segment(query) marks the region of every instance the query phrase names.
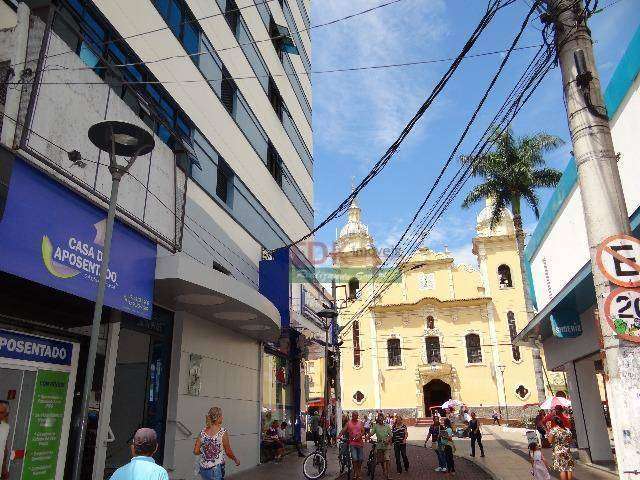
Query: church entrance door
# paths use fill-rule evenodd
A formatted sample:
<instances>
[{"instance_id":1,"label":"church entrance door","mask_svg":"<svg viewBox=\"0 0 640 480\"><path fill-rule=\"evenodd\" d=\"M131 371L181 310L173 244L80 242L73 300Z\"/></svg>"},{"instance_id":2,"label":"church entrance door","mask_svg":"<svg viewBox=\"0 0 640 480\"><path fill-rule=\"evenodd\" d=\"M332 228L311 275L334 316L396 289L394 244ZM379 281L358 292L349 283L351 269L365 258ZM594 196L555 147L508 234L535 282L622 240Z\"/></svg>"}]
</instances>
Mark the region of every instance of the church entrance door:
<instances>
[{"instance_id":1,"label":"church entrance door","mask_svg":"<svg viewBox=\"0 0 640 480\"><path fill-rule=\"evenodd\" d=\"M423 393L425 412L426 416L432 416L431 407L439 406L451 398L451 389L450 385L443 381L435 378L423 386Z\"/></svg>"}]
</instances>

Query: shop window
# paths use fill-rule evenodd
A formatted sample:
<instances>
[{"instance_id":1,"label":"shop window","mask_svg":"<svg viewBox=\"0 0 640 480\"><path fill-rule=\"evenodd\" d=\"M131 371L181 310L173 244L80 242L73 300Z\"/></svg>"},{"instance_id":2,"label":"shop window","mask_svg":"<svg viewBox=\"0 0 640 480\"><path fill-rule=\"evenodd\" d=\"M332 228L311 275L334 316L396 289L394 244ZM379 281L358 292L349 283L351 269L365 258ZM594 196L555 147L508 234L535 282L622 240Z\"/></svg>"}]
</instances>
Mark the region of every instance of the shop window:
<instances>
[{"instance_id":1,"label":"shop window","mask_svg":"<svg viewBox=\"0 0 640 480\"><path fill-rule=\"evenodd\" d=\"M511 272L509 266L503 264L498 267L498 271L499 287L500 289L513 287L512 277L511 276Z\"/></svg>"},{"instance_id":2,"label":"shop window","mask_svg":"<svg viewBox=\"0 0 640 480\"><path fill-rule=\"evenodd\" d=\"M431 337L426 337L425 341L427 358L427 363L431 364L436 363L441 363L440 346L439 337L435 336L429 336Z\"/></svg>"},{"instance_id":3,"label":"shop window","mask_svg":"<svg viewBox=\"0 0 640 480\"><path fill-rule=\"evenodd\" d=\"M529 390L523 385L519 385L515 391L516 395L521 399L523 400L527 398L529 394Z\"/></svg>"},{"instance_id":4,"label":"shop window","mask_svg":"<svg viewBox=\"0 0 640 480\"><path fill-rule=\"evenodd\" d=\"M348 296L350 300L352 300L356 299L357 293L360 287L359 286L359 280L355 277L354 277L349 280L348 285Z\"/></svg>"},{"instance_id":5,"label":"shop window","mask_svg":"<svg viewBox=\"0 0 640 480\"><path fill-rule=\"evenodd\" d=\"M478 334L470 333L465 336L465 340L467 353L467 363L472 364L482 363L482 356L480 338Z\"/></svg>"},{"instance_id":6,"label":"shop window","mask_svg":"<svg viewBox=\"0 0 640 480\"><path fill-rule=\"evenodd\" d=\"M428 316L427 318L426 325L427 323L427 328L432 330L433 329L435 328L435 321L433 317L434 316Z\"/></svg>"},{"instance_id":7,"label":"shop window","mask_svg":"<svg viewBox=\"0 0 640 480\"><path fill-rule=\"evenodd\" d=\"M360 340L359 325L359 321L354 321L352 329L353 335L353 363L356 368L361 366L361 357Z\"/></svg>"},{"instance_id":8,"label":"shop window","mask_svg":"<svg viewBox=\"0 0 640 480\"><path fill-rule=\"evenodd\" d=\"M285 357L266 351L263 352L262 369L262 431L265 431L274 420L280 422L286 421L291 426L295 418L294 411L295 402L293 392L292 371L290 362Z\"/></svg>"},{"instance_id":9,"label":"shop window","mask_svg":"<svg viewBox=\"0 0 640 480\"><path fill-rule=\"evenodd\" d=\"M515 314L510 310L507 314L508 324L509 328L510 338L512 342L517 335L517 327L515 321ZM512 345L512 354L513 360L517 361L521 361L521 356L520 347Z\"/></svg>"},{"instance_id":10,"label":"shop window","mask_svg":"<svg viewBox=\"0 0 640 480\"><path fill-rule=\"evenodd\" d=\"M364 401L365 397L365 395L359 390L354 393L353 398L355 402L355 403L360 404Z\"/></svg>"},{"instance_id":11,"label":"shop window","mask_svg":"<svg viewBox=\"0 0 640 480\"><path fill-rule=\"evenodd\" d=\"M401 349L401 343L400 339L394 338L387 340L388 362L388 367L402 366Z\"/></svg>"}]
</instances>

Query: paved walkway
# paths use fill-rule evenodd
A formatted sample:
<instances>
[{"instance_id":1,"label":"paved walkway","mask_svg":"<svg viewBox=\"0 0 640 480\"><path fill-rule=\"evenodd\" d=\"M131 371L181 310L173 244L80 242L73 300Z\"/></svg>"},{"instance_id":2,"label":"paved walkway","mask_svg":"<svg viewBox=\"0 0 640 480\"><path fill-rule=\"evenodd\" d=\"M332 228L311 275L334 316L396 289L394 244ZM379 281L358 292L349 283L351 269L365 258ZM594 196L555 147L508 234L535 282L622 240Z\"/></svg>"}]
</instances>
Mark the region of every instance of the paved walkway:
<instances>
[{"instance_id":1,"label":"paved walkway","mask_svg":"<svg viewBox=\"0 0 640 480\"><path fill-rule=\"evenodd\" d=\"M457 450L455 454L473 462L491 474L495 480L520 480L531 477L529 473L531 468L528 458L527 444L524 429L504 429L500 427L483 426L483 441L486 457L479 457L479 448L474 459L469 455L470 439L456 439ZM605 470L586 465L577 461L574 473L574 480L613 480L619 478L614 474ZM427 430L423 428L411 428L409 439L417 443L419 439L423 440ZM543 449L546 460L551 464L551 449ZM556 479L560 477L557 472L551 470L552 477Z\"/></svg>"},{"instance_id":2,"label":"paved walkway","mask_svg":"<svg viewBox=\"0 0 640 480\"><path fill-rule=\"evenodd\" d=\"M391 456L391 479L396 480L443 480L451 478L434 471L437 466L437 460L430 448L426 449L418 441L409 443L407 451L410 464L409 472L398 474L396 472L393 454ZM234 480L301 480L305 478L302 472L302 459L294 453L286 456L282 463L278 464L271 462L239 473L227 478ZM456 457L456 479L465 480L491 480L491 476L468 460ZM346 475L339 476L339 471L336 448L330 448L328 452L329 467L324 480L332 480L341 478L346 480ZM379 465L376 469L375 480L383 480L383 474ZM367 480L366 473L363 468L364 479ZM370 452L367 445L365 456Z\"/></svg>"}]
</instances>

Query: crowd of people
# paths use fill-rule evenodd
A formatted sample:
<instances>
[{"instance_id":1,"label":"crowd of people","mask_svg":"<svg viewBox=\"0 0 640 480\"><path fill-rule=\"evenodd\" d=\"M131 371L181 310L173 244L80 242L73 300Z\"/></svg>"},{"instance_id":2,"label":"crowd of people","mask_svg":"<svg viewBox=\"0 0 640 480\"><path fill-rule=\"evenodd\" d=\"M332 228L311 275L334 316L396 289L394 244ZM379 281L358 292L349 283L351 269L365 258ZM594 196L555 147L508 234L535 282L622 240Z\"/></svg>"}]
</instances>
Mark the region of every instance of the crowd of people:
<instances>
[{"instance_id":1,"label":"crowd of people","mask_svg":"<svg viewBox=\"0 0 640 480\"><path fill-rule=\"evenodd\" d=\"M365 458L365 444L370 442L374 461L382 466L384 478L390 479L391 450L394 454L396 471L400 474L409 471L410 464L407 454L408 429L401 415L380 412L364 414L362 420L357 411L342 417L342 428L338 432L335 414L326 415L322 412L313 411L308 421L309 436L317 442L327 437L330 443L341 442L349 448L355 480L362 480L362 469ZM550 467L559 472L560 480L572 480L574 461L570 449L573 439L570 416L559 406L548 413L541 409L534 421L542 443L534 442L529 444L531 474L535 480L550 480ZM456 450L454 438L461 435L454 424L461 421L464 426L464 434L470 438L470 455L475 457L477 445L481 457L485 457L481 425L475 413L463 407L459 412L450 411L434 412L432 425L428 429L424 444L433 450L438 464L434 471L455 475L454 454ZM227 458L239 466L240 462L232 450L227 430L223 426L223 415L220 407L212 407L205 417L205 425L198 435L192 452L197 456L197 472L202 480L223 480L225 475L225 462ZM116 470L110 480L154 479L168 480L168 474L162 466L156 464L153 457L158 448L156 433L153 429L141 428L135 433L131 447L132 461ZM294 445L300 456L304 456L300 443L287 437L287 423L273 420L264 433L262 441L272 447L276 463L282 459L287 444ZM542 454L541 447L550 446L552 450L552 466L549 465Z\"/></svg>"}]
</instances>

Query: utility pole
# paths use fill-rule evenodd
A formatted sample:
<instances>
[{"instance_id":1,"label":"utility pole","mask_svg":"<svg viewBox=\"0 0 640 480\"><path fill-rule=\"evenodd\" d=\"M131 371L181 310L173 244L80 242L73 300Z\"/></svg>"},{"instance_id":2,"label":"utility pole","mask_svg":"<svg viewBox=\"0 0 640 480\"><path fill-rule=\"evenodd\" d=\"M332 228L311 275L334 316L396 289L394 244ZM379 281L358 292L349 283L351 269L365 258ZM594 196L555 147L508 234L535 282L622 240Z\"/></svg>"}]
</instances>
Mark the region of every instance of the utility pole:
<instances>
[{"instance_id":1,"label":"utility pole","mask_svg":"<svg viewBox=\"0 0 640 480\"><path fill-rule=\"evenodd\" d=\"M640 345L619 339L606 320L603 304L614 287L600 271L595 260L597 247L607 237L617 234L630 234L631 230L623 194L617 162L594 59L591 36L586 24L586 15L582 1L568 0L547 0L548 10L547 21L555 23L555 42L562 74L563 88L589 245L593 278L599 315L597 325L601 331L605 358L604 367L608 380L606 384L618 469L620 479L630 480L635 477L631 474L640 467L638 452L640 448L640 410L637 403L640 396Z\"/></svg>"}]
</instances>

